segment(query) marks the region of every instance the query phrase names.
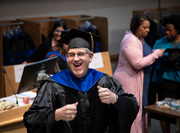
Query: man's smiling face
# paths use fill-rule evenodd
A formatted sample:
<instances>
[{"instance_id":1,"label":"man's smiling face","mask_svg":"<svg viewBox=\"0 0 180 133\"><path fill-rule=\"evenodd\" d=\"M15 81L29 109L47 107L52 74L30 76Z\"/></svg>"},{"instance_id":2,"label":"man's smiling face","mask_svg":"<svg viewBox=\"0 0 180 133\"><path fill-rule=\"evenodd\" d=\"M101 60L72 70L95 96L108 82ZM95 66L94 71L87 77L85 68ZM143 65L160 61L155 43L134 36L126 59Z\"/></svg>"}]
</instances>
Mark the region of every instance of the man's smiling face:
<instances>
[{"instance_id":1,"label":"man's smiling face","mask_svg":"<svg viewBox=\"0 0 180 133\"><path fill-rule=\"evenodd\" d=\"M89 54L86 48L75 48L73 49L69 49L67 56L67 61L70 68L72 72L76 77L81 78L86 75L87 72L89 67L89 63L91 62L93 57L93 53L92 52L90 53Z\"/></svg>"}]
</instances>

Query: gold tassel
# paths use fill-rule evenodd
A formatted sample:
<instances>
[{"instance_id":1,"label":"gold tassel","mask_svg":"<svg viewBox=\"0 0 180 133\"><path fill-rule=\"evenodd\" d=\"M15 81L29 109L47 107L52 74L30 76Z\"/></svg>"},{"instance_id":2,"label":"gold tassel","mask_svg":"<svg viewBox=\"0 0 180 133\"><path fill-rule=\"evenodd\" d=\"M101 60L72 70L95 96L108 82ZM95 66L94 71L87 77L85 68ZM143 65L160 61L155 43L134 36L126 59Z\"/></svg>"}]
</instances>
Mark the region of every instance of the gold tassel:
<instances>
[{"instance_id":1,"label":"gold tassel","mask_svg":"<svg viewBox=\"0 0 180 133\"><path fill-rule=\"evenodd\" d=\"M91 32L89 32L89 33L91 37L91 50L93 53L94 49L94 45L93 36Z\"/></svg>"}]
</instances>

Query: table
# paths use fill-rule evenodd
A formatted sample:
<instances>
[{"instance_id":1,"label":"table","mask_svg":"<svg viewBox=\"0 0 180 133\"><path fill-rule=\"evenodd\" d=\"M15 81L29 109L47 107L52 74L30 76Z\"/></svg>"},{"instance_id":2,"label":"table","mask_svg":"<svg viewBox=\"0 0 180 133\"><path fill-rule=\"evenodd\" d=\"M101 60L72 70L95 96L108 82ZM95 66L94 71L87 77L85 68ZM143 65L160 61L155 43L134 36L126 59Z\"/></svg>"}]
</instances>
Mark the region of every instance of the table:
<instances>
[{"instance_id":1,"label":"table","mask_svg":"<svg viewBox=\"0 0 180 133\"><path fill-rule=\"evenodd\" d=\"M14 108L12 108L12 109L0 112L0 133L25 133L27 132L25 127L23 123L23 115L28 109L31 105L32 104L28 104L20 107Z\"/></svg>"},{"instance_id":2,"label":"table","mask_svg":"<svg viewBox=\"0 0 180 133\"><path fill-rule=\"evenodd\" d=\"M19 121L3 126L0 126L0 133L27 133L27 129L25 127L23 123L23 120Z\"/></svg>"},{"instance_id":3,"label":"table","mask_svg":"<svg viewBox=\"0 0 180 133\"><path fill-rule=\"evenodd\" d=\"M156 105L148 105L150 106L146 106L145 108L148 114L148 133L151 133L151 118L154 118L151 116L156 115L156 117L155 119L161 120L160 119L163 117L161 116L165 117L169 117L175 120L176 128L176 133L180 133L180 112L173 110L164 108L156 107Z\"/></svg>"}]
</instances>

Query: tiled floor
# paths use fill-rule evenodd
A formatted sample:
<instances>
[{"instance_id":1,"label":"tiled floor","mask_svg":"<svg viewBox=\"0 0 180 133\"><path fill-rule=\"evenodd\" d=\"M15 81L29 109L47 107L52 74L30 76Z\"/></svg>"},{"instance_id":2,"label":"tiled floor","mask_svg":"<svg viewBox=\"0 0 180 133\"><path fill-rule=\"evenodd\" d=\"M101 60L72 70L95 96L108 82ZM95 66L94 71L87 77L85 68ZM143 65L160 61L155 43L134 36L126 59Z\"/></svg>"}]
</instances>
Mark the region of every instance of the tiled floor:
<instances>
[{"instance_id":1,"label":"tiled floor","mask_svg":"<svg viewBox=\"0 0 180 133\"><path fill-rule=\"evenodd\" d=\"M151 129L152 133L162 133L159 121L155 119L152 119L151 122ZM171 124L171 133L175 133L176 132L176 128L174 124Z\"/></svg>"},{"instance_id":2,"label":"tiled floor","mask_svg":"<svg viewBox=\"0 0 180 133\"><path fill-rule=\"evenodd\" d=\"M160 125L159 120L153 119L151 121L151 132L154 133L162 133ZM115 60L111 60L111 63L113 74L117 66L117 59L113 59ZM176 129L175 126L176 125L171 124L171 133L175 133L176 130L174 129Z\"/></svg>"}]
</instances>

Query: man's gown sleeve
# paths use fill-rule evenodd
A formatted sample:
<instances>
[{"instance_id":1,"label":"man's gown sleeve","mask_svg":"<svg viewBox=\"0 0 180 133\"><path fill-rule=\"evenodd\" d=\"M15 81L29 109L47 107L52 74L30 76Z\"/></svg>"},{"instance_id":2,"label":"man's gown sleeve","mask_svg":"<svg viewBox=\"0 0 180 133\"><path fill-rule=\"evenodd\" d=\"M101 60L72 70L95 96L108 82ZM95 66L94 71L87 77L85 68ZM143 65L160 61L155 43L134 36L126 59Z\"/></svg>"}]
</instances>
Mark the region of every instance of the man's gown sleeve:
<instances>
[{"instance_id":1,"label":"man's gown sleeve","mask_svg":"<svg viewBox=\"0 0 180 133\"><path fill-rule=\"evenodd\" d=\"M24 119L23 121L25 126L28 127L27 130L28 133L52 132L57 130L58 129L59 131L63 131L65 130L63 125L66 125L66 123L61 121L57 122L56 120L55 122L55 110L52 108L57 108L53 106L58 106L55 104L57 96L56 91L54 86L55 84L51 82L47 82L45 83L44 83L39 91L37 96L33 104L29 109L24 115ZM58 104L59 107L62 107L64 103L64 99L63 95L58 95L58 99L60 99L61 103ZM51 89L46 89L46 88L50 88Z\"/></svg>"},{"instance_id":2,"label":"man's gown sleeve","mask_svg":"<svg viewBox=\"0 0 180 133\"><path fill-rule=\"evenodd\" d=\"M119 133L129 133L131 128L131 126L136 117L139 110L139 106L137 101L134 95L126 93L123 89L119 82L115 79L107 75L108 76L105 76L100 80L99 85L103 87L107 87L113 92L118 95L118 100L116 104L113 106L117 106L118 108L118 112L119 118L118 123L119 121L118 129L119 127ZM116 116L112 116L114 115L112 114L111 118L115 119L118 117ZM115 112L114 114L117 115ZM107 82L104 82L105 81Z\"/></svg>"}]
</instances>

